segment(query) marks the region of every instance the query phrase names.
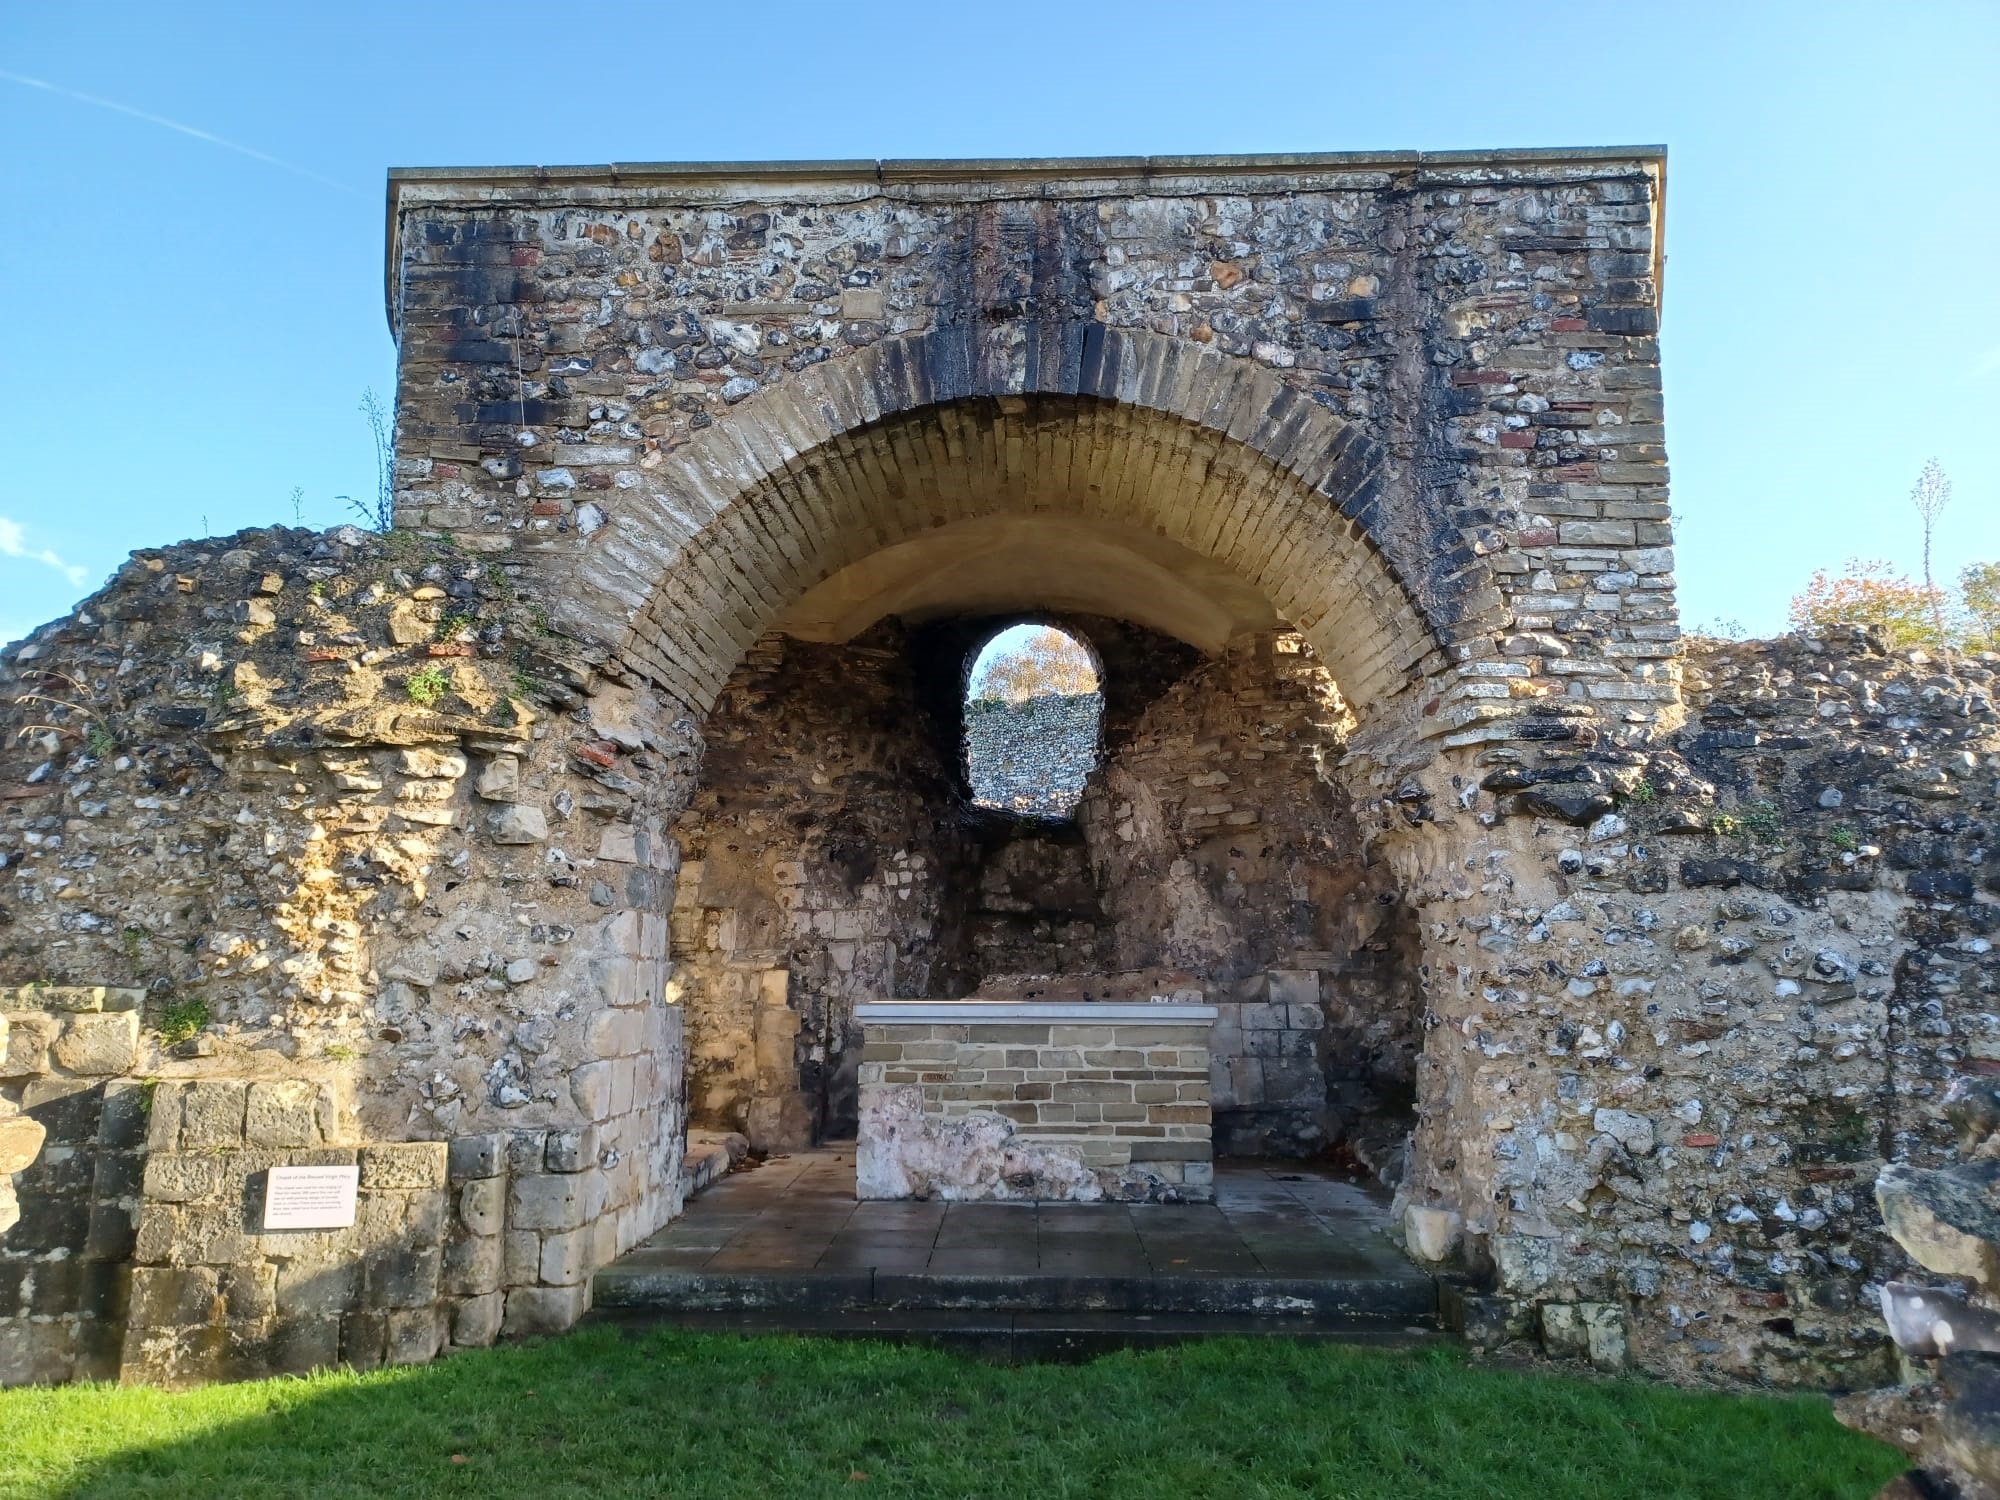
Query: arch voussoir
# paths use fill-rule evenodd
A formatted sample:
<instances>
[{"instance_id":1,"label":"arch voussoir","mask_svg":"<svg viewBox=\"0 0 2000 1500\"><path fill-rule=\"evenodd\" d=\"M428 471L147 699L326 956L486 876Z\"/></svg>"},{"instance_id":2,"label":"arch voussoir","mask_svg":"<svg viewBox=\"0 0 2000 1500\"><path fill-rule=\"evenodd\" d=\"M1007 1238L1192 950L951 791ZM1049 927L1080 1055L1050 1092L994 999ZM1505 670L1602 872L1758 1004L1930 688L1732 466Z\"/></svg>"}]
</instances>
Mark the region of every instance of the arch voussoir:
<instances>
[{"instance_id":1,"label":"arch voussoir","mask_svg":"<svg viewBox=\"0 0 2000 1500\"><path fill-rule=\"evenodd\" d=\"M681 632L695 649L649 653L673 665L678 695L696 678L701 696L717 691L738 653L805 591L865 556L942 527L1002 514L1075 516L1155 535L1223 566L1264 592L1274 608L1306 629L1330 664L1352 663L1347 689L1359 699L1385 701L1402 691L1371 638L1394 637L1398 663L1440 661L1443 636L1421 597L1405 586L1382 543L1382 454L1365 435L1271 371L1188 340L1089 324L1039 347L1066 352L999 377L997 356L963 327L885 339L753 396L671 455L652 480L649 502L620 523L632 531L592 554L595 596L628 602L616 615L624 633ZM628 606L650 571L653 603Z\"/></svg>"}]
</instances>

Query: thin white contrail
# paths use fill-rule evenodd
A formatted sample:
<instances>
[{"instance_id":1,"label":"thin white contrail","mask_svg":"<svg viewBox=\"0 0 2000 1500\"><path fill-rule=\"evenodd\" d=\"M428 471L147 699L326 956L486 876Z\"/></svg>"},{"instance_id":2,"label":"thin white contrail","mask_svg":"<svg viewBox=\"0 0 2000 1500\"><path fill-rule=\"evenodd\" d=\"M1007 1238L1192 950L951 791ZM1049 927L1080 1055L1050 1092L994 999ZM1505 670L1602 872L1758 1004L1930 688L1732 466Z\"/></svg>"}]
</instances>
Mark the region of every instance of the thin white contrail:
<instances>
[{"instance_id":1,"label":"thin white contrail","mask_svg":"<svg viewBox=\"0 0 2000 1500\"><path fill-rule=\"evenodd\" d=\"M0 79L112 111L171 130L356 196L363 196L353 186L333 180L306 168L191 126L114 101L35 78L0 69Z\"/></svg>"}]
</instances>

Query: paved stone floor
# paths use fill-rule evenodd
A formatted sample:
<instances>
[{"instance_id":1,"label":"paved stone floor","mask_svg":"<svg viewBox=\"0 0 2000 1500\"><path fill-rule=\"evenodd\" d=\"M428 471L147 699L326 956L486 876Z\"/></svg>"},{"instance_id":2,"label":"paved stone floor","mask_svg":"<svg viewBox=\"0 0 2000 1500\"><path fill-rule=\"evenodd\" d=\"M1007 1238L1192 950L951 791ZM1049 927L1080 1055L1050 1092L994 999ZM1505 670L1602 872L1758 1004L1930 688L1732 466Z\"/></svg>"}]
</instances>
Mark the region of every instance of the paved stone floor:
<instances>
[{"instance_id":1,"label":"paved stone floor","mask_svg":"<svg viewBox=\"0 0 2000 1500\"><path fill-rule=\"evenodd\" d=\"M724 1178L699 1195L682 1218L595 1275L596 1317L716 1331L916 1340L1003 1360L1088 1358L1103 1351L1221 1335L1397 1343L1434 1336L1438 1289L1388 1235L1388 1196L1303 1165L1265 1162L1219 1163L1216 1202L1204 1205L856 1203L852 1146L785 1156Z\"/></svg>"},{"instance_id":2,"label":"paved stone floor","mask_svg":"<svg viewBox=\"0 0 2000 1500\"><path fill-rule=\"evenodd\" d=\"M941 1277L1064 1277L1426 1280L1389 1237L1388 1194L1295 1162L1218 1162L1215 1203L1199 1205L949 1204L930 1202L855 1202L853 1150L849 1147L791 1154L724 1178L693 1200L684 1216L618 1261L620 1271L717 1275L872 1272Z\"/></svg>"}]
</instances>

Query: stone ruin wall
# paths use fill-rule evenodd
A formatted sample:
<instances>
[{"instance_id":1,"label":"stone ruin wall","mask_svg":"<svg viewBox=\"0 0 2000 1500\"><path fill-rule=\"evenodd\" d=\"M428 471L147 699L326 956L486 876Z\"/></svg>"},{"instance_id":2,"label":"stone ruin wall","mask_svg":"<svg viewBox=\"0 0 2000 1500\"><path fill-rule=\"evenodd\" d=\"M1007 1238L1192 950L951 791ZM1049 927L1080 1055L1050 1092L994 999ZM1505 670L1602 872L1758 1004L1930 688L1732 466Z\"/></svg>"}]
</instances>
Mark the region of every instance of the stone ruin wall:
<instances>
[{"instance_id":1,"label":"stone ruin wall","mask_svg":"<svg viewBox=\"0 0 2000 1500\"><path fill-rule=\"evenodd\" d=\"M884 548L993 515L1048 515L1155 536L1244 580L1313 642L1360 718L1339 772L1364 840L1394 872L1431 1014L1461 1011L1485 989L1472 937L1502 920L1503 882L1468 878L1464 857L1485 835L1456 797L1482 751L1619 748L1678 721L1677 637L1656 334L1660 174L1653 153L1603 152L1205 162L1022 164L969 172L903 163L792 174L687 169L404 175L395 182L391 293L401 350L397 519L516 561L576 659L642 674L701 718L748 652L802 593ZM1434 1028L1426 1037L1437 1109L1409 1190L1458 1214L1470 1244L1484 1245L1539 1207L1496 1192L1491 1159L1437 1147L1520 1102L1513 1083L1442 1047ZM1509 821L1523 883L1549 887L1568 836ZM988 924L1009 969L1036 967L1017 925ZM1069 851L1015 842L1023 876L1047 871Z\"/></svg>"},{"instance_id":2,"label":"stone ruin wall","mask_svg":"<svg viewBox=\"0 0 2000 1500\"><path fill-rule=\"evenodd\" d=\"M854 1132L859 1038L852 1007L866 998L960 992L946 892L960 862L960 837L950 816L949 774L918 707L900 639L830 647L770 635L754 647L732 678L710 720L701 781L678 832L685 858L671 925L676 971L669 993L688 1014L690 1112L698 1125L743 1132L758 1151L786 1150Z\"/></svg>"},{"instance_id":3,"label":"stone ruin wall","mask_svg":"<svg viewBox=\"0 0 2000 1500\"><path fill-rule=\"evenodd\" d=\"M1124 437L1107 401L1213 428L1313 487L1318 546L1284 537L1281 613L1304 614L1352 698L1396 697L1422 676L1432 696L1408 704L1436 734L1516 713L1525 675L1557 717L1642 720L1675 700L1671 538L1657 364L1658 184L1651 154L1605 152L1016 165L961 179L927 164L883 164L863 174L661 171L398 174L392 234L391 312L400 336L397 521L512 557L545 581L555 620L590 653L623 657L685 703L708 702L788 597L887 541L995 508L985 485L1020 486L1023 440L974 411L964 428L898 424L940 406L998 401L1000 418L1064 416L1107 449ZM1175 468L1188 435L1146 428L1130 450L1136 491L1086 499L1198 549L1253 540L1215 537L1206 481L1276 517L1260 474L1213 465L1208 481ZM1536 642L1576 624L1607 643L1585 662ZM798 528L796 550L763 533L766 481L787 489L776 526ZM1387 596L1396 584L1341 550L1358 537L1379 551L1410 599ZM740 492L744 520L701 531ZM970 476L939 470L944 450L976 461ZM1511 609L1521 617L1513 661L1500 660ZM793 461L821 445L825 472Z\"/></svg>"},{"instance_id":4,"label":"stone ruin wall","mask_svg":"<svg viewBox=\"0 0 2000 1500\"><path fill-rule=\"evenodd\" d=\"M0 1258L0 1376L10 1380L129 1373L170 1382L346 1362L362 1367L571 1323L587 1303L586 1273L678 1211L682 1013L664 1002L666 926L676 855L648 807L698 756L698 738L630 680L537 678L540 613L516 600L507 568L408 536L325 535L279 530L137 553L99 596L4 653L5 745L0 748L0 988L7 1020L0 1126L13 1192ZM259 1235L254 1226L268 1166L346 1160L362 1164L362 1220L347 1235ZM436 698L410 682L449 673Z\"/></svg>"},{"instance_id":5,"label":"stone ruin wall","mask_svg":"<svg viewBox=\"0 0 2000 1500\"><path fill-rule=\"evenodd\" d=\"M1467 1304L1475 1335L1539 1334L1547 1348L1679 1375L1855 1387L1894 1377L1874 1289L1910 1264L1884 1232L1871 1188L1885 1160L1934 1163L1950 1148L1940 1101L1953 1074L1985 1072L2000 976L1990 937L2000 883L1988 860L2000 765L1991 658L1932 660L1846 631L1831 639L1692 644L1687 663L1688 726L1650 752L1598 750L1548 757L1489 750L1483 777L1458 795L1491 836L1468 859L1468 872L1507 899L1454 943L1468 962L1449 1001L1433 987L1430 1043L1419 1075L1419 1152L1476 1163L1509 1224L1471 1247L1474 1265L1491 1263L1499 1295ZM1427 1140L1457 1088L1487 1091L1482 1130ZM1549 880L1523 857L1522 829L1565 837ZM1472 1065L1445 1081L1452 1054Z\"/></svg>"},{"instance_id":6,"label":"stone ruin wall","mask_svg":"<svg viewBox=\"0 0 2000 1500\"><path fill-rule=\"evenodd\" d=\"M1430 1095L1407 1190L1478 1255L1493 1242L1544 1243L1540 1194L1502 1190L1497 1156L1454 1148L1529 1101L1553 1109L1551 1079L1510 1077L1444 1039L1504 985L1487 959L1520 902L1556 907L1568 829L1474 807L1485 753L1560 763L1590 754L1638 756L1682 715L1657 344L1660 186L1653 152L1014 165L966 173L912 163L792 174L685 169L406 175L396 180L391 295L400 335L398 521L516 561L576 660L641 674L701 718L753 645L803 592L901 541L1002 514L1049 515L1156 536L1251 584L1314 644L1360 720L1338 771L1363 838L1394 874L1429 1022L1418 1095ZM1529 1304L1580 1296L1577 1260L1507 1294ZM1489 852L1515 858L1512 877L1477 870Z\"/></svg>"},{"instance_id":7,"label":"stone ruin wall","mask_svg":"<svg viewBox=\"0 0 2000 1500\"><path fill-rule=\"evenodd\" d=\"M1181 679L1149 707L1127 746L1093 779L1080 810L1093 870L1118 937L1117 966L1190 972L1219 1013L1210 1044L1218 1152L1307 1156L1342 1141L1344 1153L1393 1180L1399 1170L1419 1042L1416 967L1396 933L1406 921L1387 862L1369 846L1338 774L1353 716L1323 666L1301 637L1286 631L1244 639Z\"/></svg>"},{"instance_id":8,"label":"stone ruin wall","mask_svg":"<svg viewBox=\"0 0 2000 1500\"><path fill-rule=\"evenodd\" d=\"M563 1322L587 1266L675 1210L680 1009L639 988L663 967L622 901L663 903L674 872L626 775L687 776L696 741L639 717L644 693L607 679L522 700L477 688L417 711L400 682L437 660L487 676L482 658L431 655L438 622L396 644L447 583L499 586L453 554L397 560L381 538L277 532L139 554L104 594L6 654L13 719L46 725L0 749L0 969L9 1026L0 1126L20 1218L0 1244L10 1379L133 1370L165 1381L341 1359L364 1364ZM1929 661L1851 637L1694 647L1687 728L1653 751L1493 749L1449 801L1363 809L1363 837L1477 827L1473 875L1512 891L1491 919L1452 938L1489 980L1471 997L1428 974L1418 1150L1476 1159L1511 1218L1501 1234L1468 1222L1461 1250L1494 1288L1467 1301L1474 1334L1527 1333L1581 1351L1601 1307L1617 1309L1636 1360L1665 1373L1865 1386L1888 1368L1870 1288L1910 1267L1882 1230L1869 1187L1885 1159L1934 1166L1952 1150L1939 1102L1951 1078L1997 1066L1990 843L1999 764L1989 659ZM362 1160L365 1196L381 1194L351 1243L294 1248L245 1228L261 1171L277 1161ZM1085 817L1114 820L1171 743L1213 767L1227 704L1197 690L1207 672L1259 699L1254 655L1186 677L1145 710ZM1426 1143L1457 1086L1523 1099L1476 1135ZM170 1008L200 997L212 1020L189 1042L163 1041ZM1241 719L1234 775L1272 775ZM1520 857L1560 841L1547 881ZM1448 908L1403 888L1427 929ZM1226 857L1195 888L1228 890Z\"/></svg>"}]
</instances>

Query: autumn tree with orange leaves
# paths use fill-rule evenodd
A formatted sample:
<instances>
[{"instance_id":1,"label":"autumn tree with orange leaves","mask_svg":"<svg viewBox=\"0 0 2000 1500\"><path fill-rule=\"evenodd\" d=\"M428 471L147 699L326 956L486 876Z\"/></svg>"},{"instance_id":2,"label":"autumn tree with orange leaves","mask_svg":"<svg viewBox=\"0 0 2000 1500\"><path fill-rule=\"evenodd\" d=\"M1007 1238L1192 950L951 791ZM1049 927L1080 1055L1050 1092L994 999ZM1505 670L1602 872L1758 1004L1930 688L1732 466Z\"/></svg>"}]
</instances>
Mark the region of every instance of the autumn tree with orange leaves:
<instances>
[{"instance_id":1,"label":"autumn tree with orange leaves","mask_svg":"<svg viewBox=\"0 0 2000 1500\"><path fill-rule=\"evenodd\" d=\"M984 663L973 685L973 698L1016 702L1042 695L1082 695L1098 692L1097 668L1084 646L1053 627L1044 627Z\"/></svg>"},{"instance_id":2,"label":"autumn tree with orange leaves","mask_svg":"<svg viewBox=\"0 0 2000 1500\"><path fill-rule=\"evenodd\" d=\"M1809 633L1835 625L1874 626L1882 630L1892 647L1952 645L1945 612L1945 591L1912 580L1881 560L1850 559L1844 573L1835 576L1817 569L1805 589L1792 598L1788 619L1793 629Z\"/></svg>"},{"instance_id":3,"label":"autumn tree with orange leaves","mask_svg":"<svg viewBox=\"0 0 2000 1500\"><path fill-rule=\"evenodd\" d=\"M1811 633L1837 624L1879 627L1892 647L1948 647L1973 650L2000 650L2000 563L1973 564L1961 572L1956 591L1935 583L1932 573L1932 544L1938 520L1952 499L1952 482L1934 458L1925 463L1909 497L1921 524L1922 580L1913 580L1882 560L1850 559L1841 575L1819 570L1790 604L1789 621L1794 630Z\"/></svg>"}]
</instances>

